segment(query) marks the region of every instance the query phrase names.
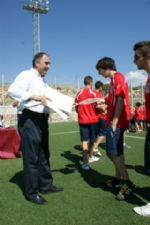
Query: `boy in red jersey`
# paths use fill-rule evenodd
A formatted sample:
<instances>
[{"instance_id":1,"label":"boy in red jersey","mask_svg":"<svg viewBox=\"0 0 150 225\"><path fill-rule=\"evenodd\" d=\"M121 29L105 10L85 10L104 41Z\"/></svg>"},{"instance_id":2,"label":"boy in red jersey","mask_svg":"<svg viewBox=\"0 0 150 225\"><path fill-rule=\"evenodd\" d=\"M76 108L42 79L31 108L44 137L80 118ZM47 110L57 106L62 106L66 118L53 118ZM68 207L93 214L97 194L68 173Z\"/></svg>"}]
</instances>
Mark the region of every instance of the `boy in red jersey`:
<instances>
[{"instance_id":1,"label":"boy in red jersey","mask_svg":"<svg viewBox=\"0 0 150 225\"><path fill-rule=\"evenodd\" d=\"M144 117L143 112L143 108L141 103L140 102L136 102L135 106L134 115L135 123L136 131L137 133L141 133L143 130L143 119Z\"/></svg>"},{"instance_id":2,"label":"boy in red jersey","mask_svg":"<svg viewBox=\"0 0 150 225\"><path fill-rule=\"evenodd\" d=\"M103 102L97 102L96 107L96 112L99 120L98 123L98 136L96 142L94 144L94 155L96 155L101 156L101 152L98 150L98 146L105 140L106 134L106 115L107 105L105 104L105 100L103 94L102 95L102 90L104 85L101 81L97 81L96 83L95 81L95 89L96 97L99 98L103 98Z\"/></svg>"},{"instance_id":3,"label":"boy in red jersey","mask_svg":"<svg viewBox=\"0 0 150 225\"><path fill-rule=\"evenodd\" d=\"M110 82L109 91L107 98L107 117L106 119L108 126L106 130L106 149L107 155L113 163L115 167L116 172L115 177L113 180L107 182L107 186L112 187L119 187L119 191L116 197L119 200L123 200L131 194L133 190L133 183L129 180L129 176L125 165L123 151L124 151L123 146L124 132L129 126L129 103L128 88L127 83L125 77L121 73L116 70L115 62L112 58L104 57L97 62L96 68L100 74L105 78L110 78Z\"/></svg>"},{"instance_id":4,"label":"boy in red jersey","mask_svg":"<svg viewBox=\"0 0 150 225\"><path fill-rule=\"evenodd\" d=\"M134 107L130 107L130 117L129 126L129 130L136 131L135 127L135 123L134 114L135 108Z\"/></svg>"},{"instance_id":5,"label":"boy in red jersey","mask_svg":"<svg viewBox=\"0 0 150 225\"><path fill-rule=\"evenodd\" d=\"M145 142L145 148L144 153L145 163L144 161L145 173L149 175L150 175L150 124L149 126L150 122L150 41L142 41L137 43L136 43L133 48L135 53L134 58L134 63L137 65L138 69L144 69L147 73L148 74L147 81L145 87L145 112L146 120L148 125L146 137ZM144 216L150 217L150 203L149 203L144 206L139 207L135 207L134 210L137 214Z\"/></svg>"},{"instance_id":6,"label":"boy in red jersey","mask_svg":"<svg viewBox=\"0 0 150 225\"><path fill-rule=\"evenodd\" d=\"M92 87L93 79L91 76L86 76L84 79L84 88L80 91L77 94L75 98L76 110L76 111L78 115L78 121L80 129L80 135L82 144L83 156L83 161L82 168L85 170L89 170L89 162L96 161L100 159L96 157L93 157L93 145L96 140L97 132L97 126L98 118L95 111L95 107L94 98L96 98L96 95L94 91L92 91ZM86 103L86 99L87 101L89 99L93 99L93 103ZM89 159L88 157L88 151L90 155ZM90 153L89 151L90 149Z\"/></svg>"}]
</instances>

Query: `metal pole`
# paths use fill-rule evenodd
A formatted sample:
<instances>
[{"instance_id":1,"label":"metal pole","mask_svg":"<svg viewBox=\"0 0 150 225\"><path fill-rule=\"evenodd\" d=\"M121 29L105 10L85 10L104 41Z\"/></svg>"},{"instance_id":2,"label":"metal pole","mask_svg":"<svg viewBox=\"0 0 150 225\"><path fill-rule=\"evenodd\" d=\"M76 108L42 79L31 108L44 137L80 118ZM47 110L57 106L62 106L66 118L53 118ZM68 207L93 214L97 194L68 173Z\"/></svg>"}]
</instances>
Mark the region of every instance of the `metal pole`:
<instances>
[{"instance_id":1,"label":"metal pole","mask_svg":"<svg viewBox=\"0 0 150 225\"><path fill-rule=\"evenodd\" d=\"M39 52L40 52L40 14L46 14L48 12L49 8L49 1L47 0L24 0L23 7L26 10L28 10L32 12L32 17L33 33L33 51L34 55Z\"/></svg>"},{"instance_id":2,"label":"metal pole","mask_svg":"<svg viewBox=\"0 0 150 225\"><path fill-rule=\"evenodd\" d=\"M57 85L56 76L54 76L54 84L55 90L57 87Z\"/></svg>"},{"instance_id":3,"label":"metal pole","mask_svg":"<svg viewBox=\"0 0 150 225\"><path fill-rule=\"evenodd\" d=\"M2 105L4 105L4 75L2 73Z\"/></svg>"},{"instance_id":4,"label":"metal pole","mask_svg":"<svg viewBox=\"0 0 150 225\"><path fill-rule=\"evenodd\" d=\"M40 24L39 13L37 12L33 12L33 49L34 55L40 51Z\"/></svg>"}]
</instances>

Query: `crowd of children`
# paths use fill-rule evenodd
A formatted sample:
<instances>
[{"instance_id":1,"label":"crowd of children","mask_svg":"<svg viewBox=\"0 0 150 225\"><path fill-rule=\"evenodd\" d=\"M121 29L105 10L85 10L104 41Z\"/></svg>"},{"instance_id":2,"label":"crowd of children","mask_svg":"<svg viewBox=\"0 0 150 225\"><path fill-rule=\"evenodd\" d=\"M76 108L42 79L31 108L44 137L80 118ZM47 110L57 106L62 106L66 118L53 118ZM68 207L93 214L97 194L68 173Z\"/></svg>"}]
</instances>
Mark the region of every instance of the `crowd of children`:
<instances>
[{"instance_id":1,"label":"crowd of children","mask_svg":"<svg viewBox=\"0 0 150 225\"><path fill-rule=\"evenodd\" d=\"M136 102L135 105L135 107L131 108L130 111L130 116L131 114L130 121L130 130L134 131L138 133L140 133L146 129L147 127L146 119L145 110L145 105L139 102Z\"/></svg>"},{"instance_id":2,"label":"crowd of children","mask_svg":"<svg viewBox=\"0 0 150 225\"><path fill-rule=\"evenodd\" d=\"M106 182L107 187L119 187L119 190L116 199L120 200L124 199L132 193L134 186L133 182L130 181L128 173L125 165L124 154L123 155L124 149L124 131L129 128L129 117L130 113L129 108L128 87L125 78L121 73L117 72L114 60L108 57L105 57L97 62L96 68L101 75L106 78L110 78L110 84L108 93L105 98L102 94L102 89L103 85L99 80L95 84L95 91L92 87L93 80L91 76L86 76L84 79L84 87L76 96L75 101L76 107L76 111L78 115L78 120L80 131L81 143L82 141L83 158L82 169L86 170L90 169L89 163L93 162L98 160L98 155L100 155L98 148L99 144L103 142L106 137L106 151L107 155L114 165L115 169L115 175L114 179Z\"/></svg>"},{"instance_id":3,"label":"crowd of children","mask_svg":"<svg viewBox=\"0 0 150 225\"><path fill-rule=\"evenodd\" d=\"M90 76L84 76L84 88L78 92L75 99L76 111L78 115L78 121L80 128L80 133L82 145L84 152L83 162L84 162L82 166L84 170L89 170L89 163L99 160L101 155L102 155L100 151L99 146L106 141L107 115L107 94L104 90L104 84L100 81L95 81L95 90L93 87L93 78ZM133 132L140 133L147 129L147 125L145 115L145 105L139 102L136 102L134 107L129 106L130 110L129 115L130 115L129 124L129 129L126 129L125 133ZM125 134L123 143L124 147L130 148L125 141ZM88 151L89 153L89 159L88 156Z\"/></svg>"},{"instance_id":4,"label":"crowd of children","mask_svg":"<svg viewBox=\"0 0 150 225\"><path fill-rule=\"evenodd\" d=\"M146 71L148 76L144 89L145 107L139 102L136 103L134 108L130 108L128 85L125 78L116 68L115 61L109 57L105 57L99 60L96 65L96 68L98 72L102 77L110 79L108 94L105 98L97 91L101 89L95 84L96 90L91 89L93 80L91 76L86 76L84 79L84 83L85 87L78 93L75 99L76 110L78 115L78 120L83 151L83 161L82 168L85 170L90 170L89 163L88 153L90 149L90 158L94 155L100 142L106 138L106 153L107 155L114 165L115 171L114 179L107 182L107 186L119 189L116 199L123 200L131 195L135 186L130 179L125 163L124 154L124 143L125 137L124 133L133 125L137 133L139 133L146 129L146 135L144 149L144 171L148 176L150 173L150 103L149 105L150 97L150 41L142 41L135 44L133 48L134 52L134 62L137 66L138 69L142 69ZM150 202L145 205L132 208L138 214L144 216L150 216ZM102 124L101 119L105 122L103 128L103 132L101 133Z\"/></svg>"}]
</instances>

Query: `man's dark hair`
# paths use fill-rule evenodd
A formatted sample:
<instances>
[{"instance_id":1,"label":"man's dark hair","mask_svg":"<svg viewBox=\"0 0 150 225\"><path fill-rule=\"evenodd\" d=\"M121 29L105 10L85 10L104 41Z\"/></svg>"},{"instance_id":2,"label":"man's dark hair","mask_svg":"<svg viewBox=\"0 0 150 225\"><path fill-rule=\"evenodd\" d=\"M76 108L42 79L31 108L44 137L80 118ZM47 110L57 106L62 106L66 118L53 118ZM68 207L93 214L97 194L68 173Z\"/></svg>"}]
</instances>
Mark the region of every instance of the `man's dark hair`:
<instances>
[{"instance_id":1,"label":"man's dark hair","mask_svg":"<svg viewBox=\"0 0 150 225\"><path fill-rule=\"evenodd\" d=\"M109 69L117 71L115 70L117 70L115 65L115 61L111 58L109 57L105 57L101 59L97 62L96 67L97 70L102 69L106 70Z\"/></svg>"},{"instance_id":2,"label":"man's dark hair","mask_svg":"<svg viewBox=\"0 0 150 225\"><path fill-rule=\"evenodd\" d=\"M150 41L142 41L137 43L136 43L133 48L134 51L138 50L140 54L144 57L148 55L149 53L150 55Z\"/></svg>"},{"instance_id":3,"label":"man's dark hair","mask_svg":"<svg viewBox=\"0 0 150 225\"><path fill-rule=\"evenodd\" d=\"M95 82L95 89L99 89L99 88L104 86L103 82L99 81Z\"/></svg>"},{"instance_id":4,"label":"man's dark hair","mask_svg":"<svg viewBox=\"0 0 150 225\"><path fill-rule=\"evenodd\" d=\"M93 78L92 77L88 75L89 76L85 76L84 79L84 85L89 85L93 82Z\"/></svg>"},{"instance_id":5,"label":"man's dark hair","mask_svg":"<svg viewBox=\"0 0 150 225\"><path fill-rule=\"evenodd\" d=\"M33 68L35 68L36 62L39 60L44 56L42 55L47 55L48 57L48 54L44 52L40 52L36 54L35 54L33 58L32 63Z\"/></svg>"}]
</instances>

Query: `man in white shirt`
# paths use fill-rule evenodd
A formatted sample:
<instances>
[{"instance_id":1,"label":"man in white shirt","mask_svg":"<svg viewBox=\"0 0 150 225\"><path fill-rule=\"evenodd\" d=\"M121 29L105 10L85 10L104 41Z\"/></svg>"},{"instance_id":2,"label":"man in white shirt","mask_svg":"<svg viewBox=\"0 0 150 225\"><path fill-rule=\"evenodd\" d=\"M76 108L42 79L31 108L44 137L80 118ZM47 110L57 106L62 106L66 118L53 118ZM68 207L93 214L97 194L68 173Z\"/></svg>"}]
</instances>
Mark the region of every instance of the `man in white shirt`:
<instances>
[{"instance_id":1,"label":"man in white shirt","mask_svg":"<svg viewBox=\"0 0 150 225\"><path fill-rule=\"evenodd\" d=\"M27 70L20 73L15 80L11 85L8 90L9 96L19 102L18 107L18 127L21 138L21 149L23 158L24 174L24 194L27 200L37 204L45 204L48 202L38 193L46 194L50 192L54 192L63 191L63 188L59 188L53 185L53 180L50 167L49 158L49 140L48 125L49 109L46 105L46 90L48 86L44 79L44 78L50 67L51 62L47 53L41 52L35 55L32 62L33 66L30 70Z\"/></svg>"}]
</instances>

